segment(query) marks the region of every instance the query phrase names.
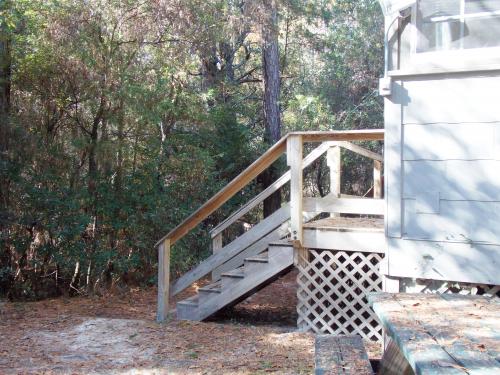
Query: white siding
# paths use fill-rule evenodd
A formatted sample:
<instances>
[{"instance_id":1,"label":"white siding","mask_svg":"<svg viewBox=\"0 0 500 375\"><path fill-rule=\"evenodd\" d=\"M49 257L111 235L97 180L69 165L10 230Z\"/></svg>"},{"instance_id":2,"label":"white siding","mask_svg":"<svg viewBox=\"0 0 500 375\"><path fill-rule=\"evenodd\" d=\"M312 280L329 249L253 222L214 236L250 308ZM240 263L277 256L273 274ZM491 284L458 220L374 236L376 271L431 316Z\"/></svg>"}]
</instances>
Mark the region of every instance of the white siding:
<instances>
[{"instance_id":1,"label":"white siding","mask_svg":"<svg viewBox=\"0 0 500 375\"><path fill-rule=\"evenodd\" d=\"M450 200L489 201L500 201L500 160L477 160L467 161L461 160L431 161L425 160L423 161L404 161L404 177L403 198L416 198L419 193L426 191L439 191L441 199Z\"/></svg>"},{"instance_id":2,"label":"white siding","mask_svg":"<svg viewBox=\"0 0 500 375\"><path fill-rule=\"evenodd\" d=\"M500 212L500 202L455 201L439 200L439 213L418 213L415 206L417 201L413 199L404 200L405 216L404 237L414 239L423 239L447 242L482 242L492 244L500 245L499 234Z\"/></svg>"},{"instance_id":3,"label":"white siding","mask_svg":"<svg viewBox=\"0 0 500 375\"><path fill-rule=\"evenodd\" d=\"M389 276L415 277L468 282L500 284L500 72L489 72L482 75L476 73L466 74L431 75L409 78L394 85L389 107L386 106L386 138L390 143L386 147L386 162L389 166L386 182L388 213L387 223ZM398 116L401 116L400 127L396 125ZM401 231L400 239L396 237L398 227Z\"/></svg>"},{"instance_id":4,"label":"white siding","mask_svg":"<svg viewBox=\"0 0 500 375\"><path fill-rule=\"evenodd\" d=\"M404 137L403 160L437 160L460 159L464 160L485 159L494 159L497 155L497 150L500 149L500 137L495 135L499 133L500 125L499 121L494 123L477 123L455 124L445 123L423 125L419 124L409 124L404 126Z\"/></svg>"},{"instance_id":5,"label":"white siding","mask_svg":"<svg viewBox=\"0 0 500 375\"><path fill-rule=\"evenodd\" d=\"M464 74L433 76L422 76L417 79L405 81L404 86L408 96L408 105L403 108L403 124L457 123L464 123L491 122L500 121L499 89L500 85L500 77L494 72L479 77L475 76L471 77Z\"/></svg>"}]
</instances>

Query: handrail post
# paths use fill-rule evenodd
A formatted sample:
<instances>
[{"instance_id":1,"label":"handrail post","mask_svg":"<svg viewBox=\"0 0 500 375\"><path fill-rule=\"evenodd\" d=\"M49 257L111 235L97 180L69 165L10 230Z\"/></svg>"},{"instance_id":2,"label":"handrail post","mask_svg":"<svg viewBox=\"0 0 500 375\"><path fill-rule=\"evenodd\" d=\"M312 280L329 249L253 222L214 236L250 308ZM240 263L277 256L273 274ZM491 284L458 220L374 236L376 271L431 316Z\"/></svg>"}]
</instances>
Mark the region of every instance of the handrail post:
<instances>
[{"instance_id":1,"label":"handrail post","mask_svg":"<svg viewBox=\"0 0 500 375\"><path fill-rule=\"evenodd\" d=\"M221 232L212 238L212 253L215 254L223 248L223 232ZM215 272L212 272L212 281L215 281L217 278L217 276Z\"/></svg>"},{"instance_id":2,"label":"handrail post","mask_svg":"<svg viewBox=\"0 0 500 375\"><path fill-rule=\"evenodd\" d=\"M222 232L212 238L212 250L213 254L217 253L223 246L223 239Z\"/></svg>"},{"instance_id":3,"label":"handrail post","mask_svg":"<svg viewBox=\"0 0 500 375\"><path fill-rule=\"evenodd\" d=\"M169 307L169 292L170 284L169 286L170 276L170 239L166 238L158 247L158 295L157 318L157 322L163 322L167 320L168 313Z\"/></svg>"},{"instance_id":4,"label":"handrail post","mask_svg":"<svg viewBox=\"0 0 500 375\"><path fill-rule=\"evenodd\" d=\"M340 198L341 194L341 176L342 172L341 165L341 150L340 146L336 145L331 147L327 151L327 165L330 170L330 194L336 198ZM335 213L331 213L330 217L341 216Z\"/></svg>"},{"instance_id":5,"label":"handrail post","mask_svg":"<svg viewBox=\"0 0 500 375\"><path fill-rule=\"evenodd\" d=\"M374 188L373 192L373 198L378 198L376 199L382 198L382 164L379 160L374 160L373 169Z\"/></svg>"},{"instance_id":6,"label":"handrail post","mask_svg":"<svg viewBox=\"0 0 500 375\"><path fill-rule=\"evenodd\" d=\"M288 137L287 142L287 163L290 168L291 175L290 184L290 203L291 225L291 238L294 243L294 247L301 247L303 238L303 175L302 171L303 151L303 139L302 135L297 135L293 134Z\"/></svg>"}]
</instances>

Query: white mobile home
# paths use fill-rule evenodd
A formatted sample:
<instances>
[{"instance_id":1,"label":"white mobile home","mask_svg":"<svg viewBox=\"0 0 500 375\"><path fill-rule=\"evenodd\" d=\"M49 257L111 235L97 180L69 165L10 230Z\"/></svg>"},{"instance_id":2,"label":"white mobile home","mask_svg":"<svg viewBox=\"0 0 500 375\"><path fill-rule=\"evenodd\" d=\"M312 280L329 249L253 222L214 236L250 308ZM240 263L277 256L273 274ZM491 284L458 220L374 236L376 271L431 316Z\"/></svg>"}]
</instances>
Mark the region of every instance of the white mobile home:
<instances>
[{"instance_id":1,"label":"white mobile home","mask_svg":"<svg viewBox=\"0 0 500 375\"><path fill-rule=\"evenodd\" d=\"M392 288L397 288L397 280L412 278L423 284L429 284L428 280L435 280L494 285L500 284L500 0L443 0L381 1L386 25L386 75L381 81L381 92L385 97L385 163L386 231L387 245L385 273L396 281Z\"/></svg>"}]
</instances>

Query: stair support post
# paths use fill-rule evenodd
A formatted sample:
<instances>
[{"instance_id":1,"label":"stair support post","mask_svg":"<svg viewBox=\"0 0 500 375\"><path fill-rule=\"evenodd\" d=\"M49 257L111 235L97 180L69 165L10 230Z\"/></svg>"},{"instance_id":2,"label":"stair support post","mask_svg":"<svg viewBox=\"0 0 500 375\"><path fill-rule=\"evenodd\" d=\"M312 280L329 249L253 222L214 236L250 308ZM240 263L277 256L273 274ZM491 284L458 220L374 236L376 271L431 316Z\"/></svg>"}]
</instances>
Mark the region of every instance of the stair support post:
<instances>
[{"instance_id":1,"label":"stair support post","mask_svg":"<svg viewBox=\"0 0 500 375\"><path fill-rule=\"evenodd\" d=\"M303 150L303 139L301 135L290 135L287 141L287 163L290 168L291 177L290 182L290 205L291 227L291 239L293 243L295 259L294 263L297 264L304 250L302 246L303 240L303 174L302 170Z\"/></svg>"},{"instance_id":2,"label":"stair support post","mask_svg":"<svg viewBox=\"0 0 500 375\"><path fill-rule=\"evenodd\" d=\"M166 238L158 247L158 295L157 318L157 322L164 322L167 320L169 308L170 270L170 250L171 246L170 239Z\"/></svg>"}]
</instances>

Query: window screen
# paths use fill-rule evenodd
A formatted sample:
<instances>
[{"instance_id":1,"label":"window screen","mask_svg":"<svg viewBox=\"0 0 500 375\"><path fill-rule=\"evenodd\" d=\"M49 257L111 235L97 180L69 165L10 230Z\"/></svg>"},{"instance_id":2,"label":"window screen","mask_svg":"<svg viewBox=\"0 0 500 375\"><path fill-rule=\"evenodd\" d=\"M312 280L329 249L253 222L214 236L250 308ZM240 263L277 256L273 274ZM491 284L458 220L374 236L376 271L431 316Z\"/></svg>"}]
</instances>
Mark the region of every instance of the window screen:
<instances>
[{"instance_id":1,"label":"window screen","mask_svg":"<svg viewBox=\"0 0 500 375\"><path fill-rule=\"evenodd\" d=\"M417 28L419 32L417 47L417 52L423 52L492 47L500 47L500 0L419 0L417 10Z\"/></svg>"}]
</instances>

